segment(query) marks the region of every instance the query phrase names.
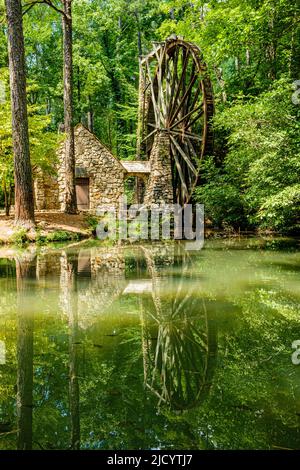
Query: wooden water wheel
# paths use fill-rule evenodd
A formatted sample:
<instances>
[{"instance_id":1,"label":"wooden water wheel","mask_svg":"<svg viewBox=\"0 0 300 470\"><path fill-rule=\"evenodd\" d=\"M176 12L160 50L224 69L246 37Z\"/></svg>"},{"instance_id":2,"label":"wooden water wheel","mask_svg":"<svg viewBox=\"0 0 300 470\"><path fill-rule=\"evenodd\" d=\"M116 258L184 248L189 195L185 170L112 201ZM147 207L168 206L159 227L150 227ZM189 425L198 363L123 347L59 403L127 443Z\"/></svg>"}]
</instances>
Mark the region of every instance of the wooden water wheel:
<instances>
[{"instance_id":1,"label":"wooden water wheel","mask_svg":"<svg viewBox=\"0 0 300 470\"><path fill-rule=\"evenodd\" d=\"M212 148L212 133L211 120L214 111L212 87L200 49L196 45L189 43L178 37L172 37L161 43L156 43L153 52L140 59L140 125L138 133L138 149L140 158L149 159L154 141L155 135L158 131L167 132L169 136L174 194L174 201L185 205L190 199L194 188L199 180L199 165L201 160Z\"/></svg>"}]
</instances>

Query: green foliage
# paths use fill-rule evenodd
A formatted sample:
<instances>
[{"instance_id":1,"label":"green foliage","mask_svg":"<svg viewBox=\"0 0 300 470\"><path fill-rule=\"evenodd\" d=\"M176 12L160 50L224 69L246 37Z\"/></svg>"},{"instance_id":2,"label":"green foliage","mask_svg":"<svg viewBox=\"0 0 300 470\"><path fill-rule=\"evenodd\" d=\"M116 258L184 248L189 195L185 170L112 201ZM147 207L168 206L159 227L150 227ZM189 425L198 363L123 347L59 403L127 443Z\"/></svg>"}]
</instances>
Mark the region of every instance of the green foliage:
<instances>
[{"instance_id":1,"label":"green foliage","mask_svg":"<svg viewBox=\"0 0 300 470\"><path fill-rule=\"evenodd\" d=\"M268 197L262 205L258 214L258 218L262 219L262 224L267 227L273 227L280 230L286 230L287 226L291 230L299 231L300 227L300 184L296 184L292 186L289 186L273 196Z\"/></svg>"},{"instance_id":2,"label":"green foliage","mask_svg":"<svg viewBox=\"0 0 300 470\"><path fill-rule=\"evenodd\" d=\"M27 229L23 228L21 228L14 232L12 236L10 238L10 242L13 244L20 246L26 245L27 244L29 240L28 236L28 232Z\"/></svg>"},{"instance_id":3,"label":"green foliage","mask_svg":"<svg viewBox=\"0 0 300 470\"><path fill-rule=\"evenodd\" d=\"M43 113L42 106L30 103L30 96L39 92L39 88L35 83L30 82L27 89L28 97L29 137L30 137L30 149L33 172L37 171L40 169L50 174L54 172L56 160L56 148L62 137L48 130L51 122L51 116ZM14 179L13 176L13 159L12 138L11 115L9 88L9 79L8 68L0 69L0 80L5 87L5 101L0 104L0 173L1 187L0 191L13 186Z\"/></svg>"},{"instance_id":4,"label":"green foliage","mask_svg":"<svg viewBox=\"0 0 300 470\"><path fill-rule=\"evenodd\" d=\"M213 158L209 158L201 165L201 174L203 179L206 183L196 188L195 193L195 199L205 205L205 214L217 228L225 227L227 225L236 228L243 228L245 224L245 218L242 198L238 189L235 185L231 183L230 178L226 175L222 173L221 169L217 168L214 163Z\"/></svg>"},{"instance_id":5,"label":"green foliage","mask_svg":"<svg viewBox=\"0 0 300 470\"><path fill-rule=\"evenodd\" d=\"M77 233L67 232L62 230L58 230L49 233L46 235L41 235L39 232L36 237L36 242L40 244L46 244L56 242L74 241L79 240L79 234Z\"/></svg>"},{"instance_id":6,"label":"green foliage","mask_svg":"<svg viewBox=\"0 0 300 470\"><path fill-rule=\"evenodd\" d=\"M93 232L95 232L97 227L99 223L99 219L94 215L92 214L88 214L85 220L86 222Z\"/></svg>"},{"instance_id":7,"label":"green foliage","mask_svg":"<svg viewBox=\"0 0 300 470\"><path fill-rule=\"evenodd\" d=\"M274 83L271 89L250 100L240 99L235 103L225 109L216 116L215 123L216 132L227 135L228 150L221 168L215 169L213 162L208 163L215 170L207 173L208 162L204 166L205 184L196 190L196 198L206 204L208 214L215 223L226 222L236 225L240 223L241 214L245 214L250 225L277 230L294 230L299 222L300 213L299 207L300 151L300 126L295 107L291 100L291 85L289 80L283 78Z\"/></svg>"}]
</instances>

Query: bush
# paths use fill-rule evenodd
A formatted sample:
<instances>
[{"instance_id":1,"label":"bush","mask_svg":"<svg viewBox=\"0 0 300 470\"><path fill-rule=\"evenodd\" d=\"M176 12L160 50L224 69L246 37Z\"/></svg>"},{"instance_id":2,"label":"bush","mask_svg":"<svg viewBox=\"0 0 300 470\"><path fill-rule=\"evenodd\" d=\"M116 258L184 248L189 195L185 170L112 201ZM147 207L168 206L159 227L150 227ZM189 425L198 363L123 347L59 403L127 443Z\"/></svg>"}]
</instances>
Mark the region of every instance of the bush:
<instances>
[{"instance_id":1,"label":"bush","mask_svg":"<svg viewBox=\"0 0 300 470\"><path fill-rule=\"evenodd\" d=\"M28 238L27 231L25 228L21 228L12 235L10 239L10 242L14 244L22 246L23 245L27 243L28 243L29 239Z\"/></svg>"},{"instance_id":2,"label":"bush","mask_svg":"<svg viewBox=\"0 0 300 470\"><path fill-rule=\"evenodd\" d=\"M229 182L227 176L221 172L223 171L215 166L212 158L208 158L202 166L201 174L202 178L208 182L202 186L197 187L194 194L195 201L204 205L205 217L211 220L212 224L219 228L231 227L235 229L242 228L246 225L246 221L244 213L243 202L239 189Z\"/></svg>"},{"instance_id":3,"label":"bush","mask_svg":"<svg viewBox=\"0 0 300 470\"><path fill-rule=\"evenodd\" d=\"M257 216L261 226L278 230L295 231L300 229L300 184L298 184L286 188L279 193L268 198L262 206Z\"/></svg>"},{"instance_id":4,"label":"bush","mask_svg":"<svg viewBox=\"0 0 300 470\"><path fill-rule=\"evenodd\" d=\"M97 217L91 214L88 214L86 217L86 222L91 229L92 233L96 233L96 229L99 223L99 221Z\"/></svg>"},{"instance_id":5,"label":"bush","mask_svg":"<svg viewBox=\"0 0 300 470\"><path fill-rule=\"evenodd\" d=\"M299 229L299 215L300 143L299 139L300 131L299 110L291 101L291 82L287 79L283 78L272 84L272 89L252 99L240 99L217 114L214 121L216 133L227 137L225 144L229 149L219 169L211 158L202 165L201 174L203 183L195 192L195 197L198 202L205 204L206 214L217 226L247 226L288 232Z\"/></svg>"}]
</instances>

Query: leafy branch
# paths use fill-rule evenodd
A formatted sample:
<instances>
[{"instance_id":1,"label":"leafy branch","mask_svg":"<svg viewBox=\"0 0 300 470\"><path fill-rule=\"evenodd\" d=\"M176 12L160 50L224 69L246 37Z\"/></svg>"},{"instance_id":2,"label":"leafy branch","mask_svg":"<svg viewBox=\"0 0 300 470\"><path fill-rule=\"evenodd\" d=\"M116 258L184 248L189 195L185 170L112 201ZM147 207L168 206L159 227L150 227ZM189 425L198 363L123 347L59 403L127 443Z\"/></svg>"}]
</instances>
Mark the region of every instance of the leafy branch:
<instances>
[{"instance_id":1,"label":"leafy branch","mask_svg":"<svg viewBox=\"0 0 300 470\"><path fill-rule=\"evenodd\" d=\"M35 5L40 4L46 4L57 12L63 15L66 19L71 20L71 17L67 14L61 9L56 6L51 0L35 0L32 2L30 2L23 5L23 8L27 8L23 11L23 16L31 10Z\"/></svg>"}]
</instances>

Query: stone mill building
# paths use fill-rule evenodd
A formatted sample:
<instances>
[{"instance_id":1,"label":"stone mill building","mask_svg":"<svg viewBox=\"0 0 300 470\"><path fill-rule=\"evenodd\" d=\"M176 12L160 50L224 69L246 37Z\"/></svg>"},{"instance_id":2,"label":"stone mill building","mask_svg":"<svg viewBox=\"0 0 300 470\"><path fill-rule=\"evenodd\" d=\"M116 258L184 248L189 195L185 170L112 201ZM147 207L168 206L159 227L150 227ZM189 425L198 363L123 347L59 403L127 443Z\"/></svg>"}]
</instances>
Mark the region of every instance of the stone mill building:
<instances>
[{"instance_id":1,"label":"stone mill building","mask_svg":"<svg viewBox=\"0 0 300 470\"><path fill-rule=\"evenodd\" d=\"M158 199L171 203L172 195L171 174L165 169L165 155L161 162L158 156L159 152L155 152L152 161L141 161L118 160L106 146L102 144L97 137L81 124L78 124L75 129L75 152L76 166L75 170L76 182L76 189L78 209L84 211L89 210L94 211L100 206L118 206L120 198L124 195L126 179L131 176L138 177L143 180L145 187L144 203L158 202ZM58 150L58 166L56 175L50 176L40 172L35 176L35 197L37 210L64 210L64 144Z\"/></svg>"}]
</instances>

